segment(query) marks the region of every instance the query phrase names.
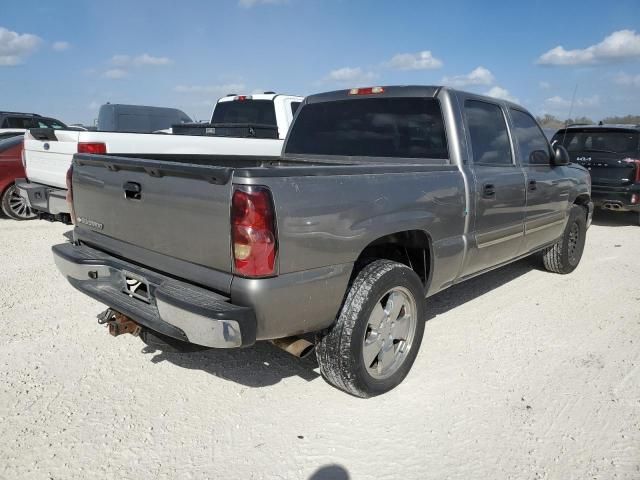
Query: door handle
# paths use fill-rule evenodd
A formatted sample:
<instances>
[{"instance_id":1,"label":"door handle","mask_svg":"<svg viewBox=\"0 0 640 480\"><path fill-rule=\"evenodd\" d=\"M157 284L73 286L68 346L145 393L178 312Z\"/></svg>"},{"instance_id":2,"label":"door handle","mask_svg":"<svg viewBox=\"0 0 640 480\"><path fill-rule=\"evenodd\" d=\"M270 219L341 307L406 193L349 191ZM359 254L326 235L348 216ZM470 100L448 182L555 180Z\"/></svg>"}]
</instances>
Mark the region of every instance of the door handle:
<instances>
[{"instance_id":1,"label":"door handle","mask_svg":"<svg viewBox=\"0 0 640 480\"><path fill-rule=\"evenodd\" d=\"M494 184L489 184L489 183L483 185L483 192L482 194L484 198L494 198L495 196L495 188Z\"/></svg>"},{"instance_id":2,"label":"door handle","mask_svg":"<svg viewBox=\"0 0 640 480\"><path fill-rule=\"evenodd\" d=\"M535 180L530 180L528 183L528 189L531 191L533 191L537 189L537 181Z\"/></svg>"},{"instance_id":3,"label":"door handle","mask_svg":"<svg viewBox=\"0 0 640 480\"><path fill-rule=\"evenodd\" d=\"M141 184L134 182L127 182L123 184L123 188L125 193L125 198L130 199L137 200L141 200Z\"/></svg>"}]
</instances>

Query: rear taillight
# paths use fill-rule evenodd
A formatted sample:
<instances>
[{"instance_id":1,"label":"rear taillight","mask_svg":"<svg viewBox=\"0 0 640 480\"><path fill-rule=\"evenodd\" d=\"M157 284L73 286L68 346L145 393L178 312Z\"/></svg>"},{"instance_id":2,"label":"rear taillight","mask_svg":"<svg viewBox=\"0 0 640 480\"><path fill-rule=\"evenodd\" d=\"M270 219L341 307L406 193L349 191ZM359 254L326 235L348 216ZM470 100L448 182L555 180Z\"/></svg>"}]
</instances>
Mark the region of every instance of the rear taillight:
<instances>
[{"instance_id":1,"label":"rear taillight","mask_svg":"<svg viewBox=\"0 0 640 480\"><path fill-rule=\"evenodd\" d=\"M72 223L75 224L75 213L73 203L73 186L72 182L73 172L73 165L71 165L67 171L66 176L66 184L67 188L66 197L66 202L68 206Z\"/></svg>"},{"instance_id":2,"label":"rear taillight","mask_svg":"<svg viewBox=\"0 0 640 480\"><path fill-rule=\"evenodd\" d=\"M636 170L634 183L640 183L640 160L635 159L634 161L636 165Z\"/></svg>"},{"instance_id":3,"label":"rear taillight","mask_svg":"<svg viewBox=\"0 0 640 480\"><path fill-rule=\"evenodd\" d=\"M80 142L77 146L77 153L96 154L107 154L106 144L99 142Z\"/></svg>"},{"instance_id":4,"label":"rear taillight","mask_svg":"<svg viewBox=\"0 0 640 480\"><path fill-rule=\"evenodd\" d=\"M252 96L242 95L238 95L240 96L235 96L234 99L236 101L240 101L251 100L252 98Z\"/></svg>"},{"instance_id":5,"label":"rear taillight","mask_svg":"<svg viewBox=\"0 0 640 480\"><path fill-rule=\"evenodd\" d=\"M275 265L277 254L277 244L275 224L275 213L270 190L262 186L236 186L233 193L231 211L231 231L232 249L234 260L235 273L247 277L260 277L271 276L275 274Z\"/></svg>"}]
</instances>

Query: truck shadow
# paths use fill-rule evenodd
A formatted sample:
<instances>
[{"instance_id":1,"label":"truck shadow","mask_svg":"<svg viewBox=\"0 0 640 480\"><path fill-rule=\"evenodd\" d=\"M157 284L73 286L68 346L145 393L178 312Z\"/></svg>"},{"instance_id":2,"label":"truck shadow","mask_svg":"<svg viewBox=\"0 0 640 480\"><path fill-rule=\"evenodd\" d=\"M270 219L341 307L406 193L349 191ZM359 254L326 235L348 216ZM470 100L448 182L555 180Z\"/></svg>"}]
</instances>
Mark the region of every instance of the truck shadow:
<instances>
[{"instance_id":1,"label":"truck shadow","mask_svg":"<svg viewBox=\"0 0 640 480\"><path fill-rule=\"evenodd\" d=\"M479 297L525 274L534 269L543 269L541 262L539 262L532 258L525 258L509 265L497 269L461 283L453 286L427 299L427 321L447 312Z\"/></svg>"},{"instance_id":2,"label":"truck shadow","mask_svg":"<svg viewBox=\"0 0 640 480\"><path fill-rule=\"evenodd\" d=\"M147 341L141 352L151 355L151 363L168 362L182 368L199 370L248 387L257 388L273 385L286 378L296 376L306 381L312 381L319 378L317 362L314 353L303 359L298 359L267 342L259 342L249 348L225 350L221 349L201 349L194 352L195 348L178 347L161 342ZM525 259L485 274L450 288L428 299L426 321L475 299L527 273L537 267L531 259Z\"/></svg>"},{"instance_id":3,"label":"truck shadow","mask_svg":"<svg viewBox=\"0 0 640 480\"><path fill-rule=\"evenodd\" d=\"M593 225L609 227L620 227L637 225L639 220L638 217L638 213L632 212L611 212L599 209L594 210L593 222L592 220Z\"/></svg>"},{"instance_id":4,"label":"truck shadow","mask_svg":"<svg viewBox=\"0 0 640 480\"><path fill-rule=\"evenodd\" d=\"M197 351L190 351L154 342L145 346L141 352L153 355L151 362L156 363L166 361L182 368L200 370L220 378L253 388L262 387L273 385L285 378L297 376L307 381L315 380L321 376L315 370L318 366L313 353L305 358L298 359L267 342L259 342L252 346L247 348L226 350L222 349L204 349Z\"/></svg>"}]
</instances>

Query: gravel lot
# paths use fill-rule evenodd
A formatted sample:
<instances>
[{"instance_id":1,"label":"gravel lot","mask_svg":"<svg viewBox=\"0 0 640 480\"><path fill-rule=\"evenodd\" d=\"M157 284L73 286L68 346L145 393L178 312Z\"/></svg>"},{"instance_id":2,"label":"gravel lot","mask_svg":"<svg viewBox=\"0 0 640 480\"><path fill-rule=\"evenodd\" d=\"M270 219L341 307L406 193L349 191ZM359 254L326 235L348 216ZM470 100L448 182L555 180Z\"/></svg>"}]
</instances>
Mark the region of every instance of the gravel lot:
<instances>
[{"instance_id":1,"label":"gravel lot","mask_svg":"<svg viewBox=\"0 0 640 480\"><path fill-rule=\"evenodd\" d=\"M206 351L184 354L151 350L132 336L110 337L94 318L104 307L72 289L55 271L49 246L61 242L66 226L38 221L26 222L0 220L0 432L0 479L189 479L212 478L353 479L384 478L413 479L640 479L640 228L622 215L599 215L589 232L582 264L571 276L559 276L540 271L524 260L451 289L431 299L423 347L408 378L399 388L384 396L368 400L355 399L330 387L320 378L314 359L299 361L267 343L239 351Z\"/></svg>"}]
</instances>

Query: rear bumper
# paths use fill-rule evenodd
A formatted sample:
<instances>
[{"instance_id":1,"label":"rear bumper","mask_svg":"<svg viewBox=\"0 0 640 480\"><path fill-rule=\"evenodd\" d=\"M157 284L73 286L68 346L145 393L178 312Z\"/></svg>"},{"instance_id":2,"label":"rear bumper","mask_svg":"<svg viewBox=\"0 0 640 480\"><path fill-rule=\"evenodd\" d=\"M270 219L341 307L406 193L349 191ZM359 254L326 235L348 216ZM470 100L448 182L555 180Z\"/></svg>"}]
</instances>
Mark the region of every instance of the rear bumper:
<instances>
[{"instance_id":1,"label":"rear bumper","mask_svg":"<svg viewBox=\"0 0 640 480\"><path fill-rule=\"evenodd\" d=\"M623 187L609 187L596 185L592 186L592 199L596 207L616 211L629 211L640 212L640 184L635 184Z\"/></svg>"},{"instance_id":2,"label":"rear bumper","mask_svg":"<svg viewBox=\"0 0 640 480\"><path fill-rule=\"evenodd\" d=\"M30 182L25 179L16 179L16 186L20 195L30 206L33 209L40 213L56 216L68 215L70 214L66 198L66 190L58 188Z\"/></svg>"},{"instance_id":3,"label":"rear bumper","mask_svg":"<svg viewBox=\"0 0 640 480\"><path fill-rule=\"evenodd\" d=\"M218 348L231 348L252 345L256 339L256 321L254 312L251 308L231 304L228 298L216 293L135 265L86 246L67 243L52 247L55 262L59 270L75 288L134 320L145 327L171 337L199 345ZM127 285L126 278L138 280L146 292L144 300L134 297Z\"/></svg>"}]
</instances>

